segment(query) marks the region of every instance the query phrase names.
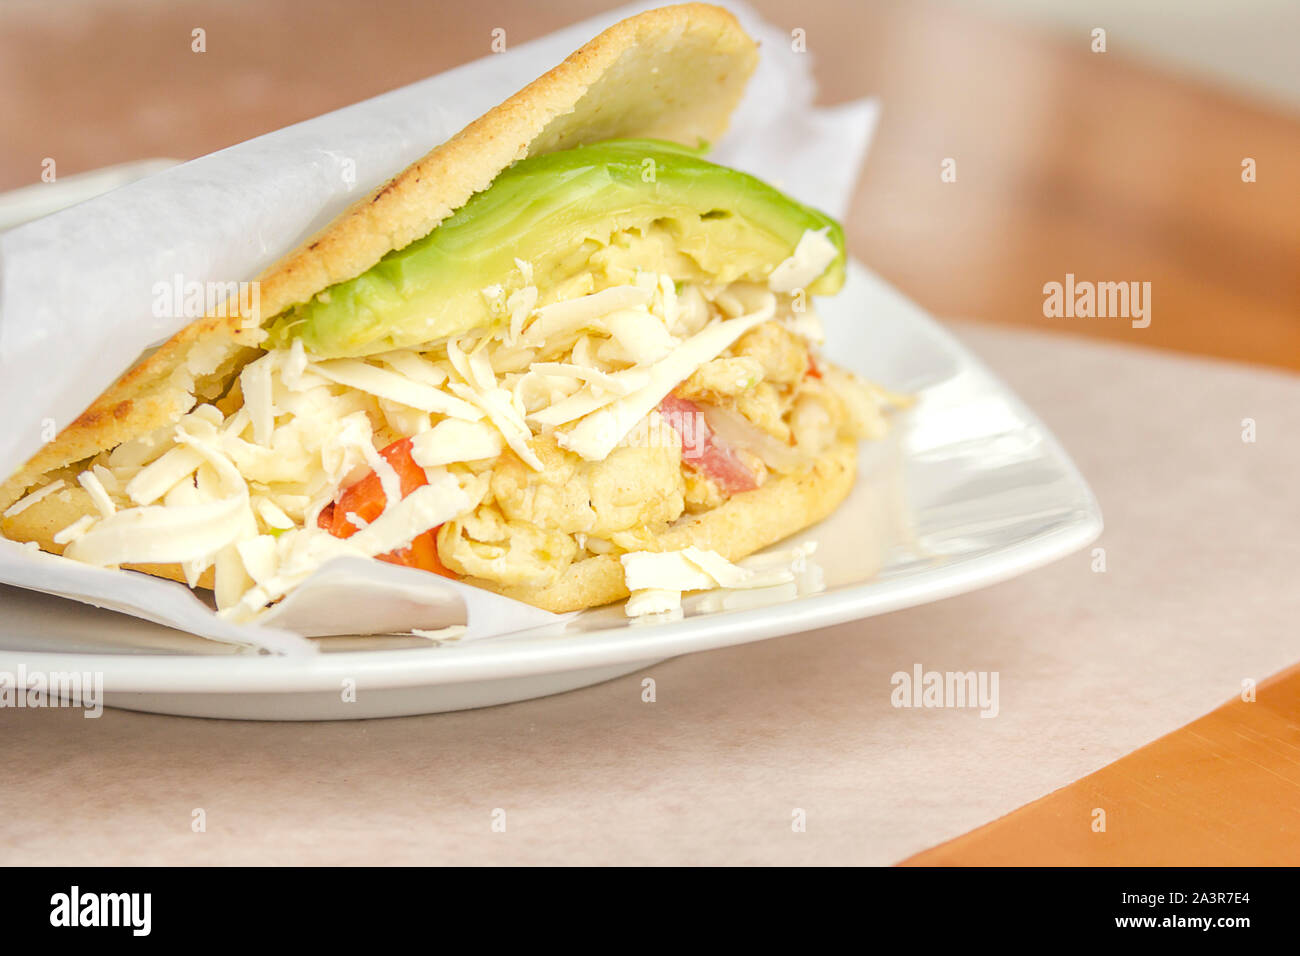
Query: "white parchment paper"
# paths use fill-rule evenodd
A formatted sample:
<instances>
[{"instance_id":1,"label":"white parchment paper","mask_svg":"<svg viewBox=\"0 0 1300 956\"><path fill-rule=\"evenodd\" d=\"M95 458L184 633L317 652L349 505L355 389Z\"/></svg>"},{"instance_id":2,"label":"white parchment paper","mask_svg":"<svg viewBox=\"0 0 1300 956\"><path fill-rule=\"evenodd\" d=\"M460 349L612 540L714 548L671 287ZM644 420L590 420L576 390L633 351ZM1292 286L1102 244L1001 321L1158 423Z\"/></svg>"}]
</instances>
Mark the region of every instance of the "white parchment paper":
<instances>
[{"instance_id":1,"label":"white parchment paper","mask_svg":"<svg viewBox=\"0 0 1300 956\"><path fill-rule=\"evenodd\" d=\"M0 436L0 472L11 473L42 445L42 433L69 423L147 348L175 333L187 320L153 315L154 286L180 275L188 282L249 280L353 202L561 60L611 23L655 4L635 4L372 99L175 167L27 225L0 234L0 402L13 411ZM762 44L761 62L727 135L712 155L717 161L755 173L834 215L843 216L874 125L877 105L869 99L832 108L811 108L815 92L808 54L793 51L788 37L742 4L730 3L746 28ZM0 540L0 581L108 607L207 637L288 652L311 649L299 634L321 631L311 614L281 616L277 628L240 626L221 620L187 588L138 574L89 568ZM555 616L463 585L377 563L349 579L357 598L408 603L407 626L434 627L468 616L472 638L544 624ZM340 607L338 633L374 630L373 611L349 617L345 610L366 605L361 599ZM322 568L336 586L340 570Z\"/></svg>"}]
</instances>

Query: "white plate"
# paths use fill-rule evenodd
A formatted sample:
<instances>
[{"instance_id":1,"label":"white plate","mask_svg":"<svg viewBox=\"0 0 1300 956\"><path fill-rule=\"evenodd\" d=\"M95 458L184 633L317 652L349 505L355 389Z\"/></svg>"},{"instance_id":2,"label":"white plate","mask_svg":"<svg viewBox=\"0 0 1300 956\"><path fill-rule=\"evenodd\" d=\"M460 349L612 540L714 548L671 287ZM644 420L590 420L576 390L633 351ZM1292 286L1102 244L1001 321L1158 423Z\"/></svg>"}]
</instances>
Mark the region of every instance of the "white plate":
<instances>
[{"instance_id":1,"label":"white plate","mask_svg":"<svg viewBox=\"0 0 1300 956\"><path fill-rule=\"evenodd\" d=\"M625 674L666 657L813 629L932 601L1005 580L1073 552L1095 539L1103 525L1092 491L1054 438L1024 405L930 317L856 263L841 294L818 305L827 324L829 357L884 385L919 396L916 407L901 417L893 441L863 445L861 474L851 497L828 520L796 538L817 540L816 567L794 588L726 595L704 594L687 599L684 618L668 622L628 622L619 606L591 611L546 631L524 632L482 641L438 644L414 638L324 639L324 653L306 660L252 655L146 622L33 592L0 587L0 672L102 672L107 705L172 714L253 719L339 719L428 713L497 704L565 691ZM347 686L355 686L355 702L344 702Z\"/></svg>"}]
</instances>

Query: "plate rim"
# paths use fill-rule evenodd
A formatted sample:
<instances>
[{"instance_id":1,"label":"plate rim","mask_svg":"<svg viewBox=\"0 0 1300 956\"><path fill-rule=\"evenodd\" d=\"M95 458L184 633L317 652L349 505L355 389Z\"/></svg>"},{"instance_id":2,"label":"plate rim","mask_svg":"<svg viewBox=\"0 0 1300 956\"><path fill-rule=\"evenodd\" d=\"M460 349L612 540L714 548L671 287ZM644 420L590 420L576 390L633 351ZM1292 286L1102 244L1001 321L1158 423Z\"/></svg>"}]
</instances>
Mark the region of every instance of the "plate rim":
<instances>
[{"instance_id":1,"label":"plate rim","mask_svg":"<svg viewBox=\"0 0 1300 956\"><path fill-rule=\"evenodd\" d=\"M1096 511L1067 526L1007 548L964 561L956 572L945 569L937 584L926 579L939 575L939 569L920 572L898 582L899 586L881 595L878 582L868 582L778 605L686 618L661 627L647 627L639 640L622 627L578 632L572 641L555 644L487 640L454 647L327 653L308 657L115 654L10 651L0 652L0 670L16 671L20 662L29 671L75 670L103 673L105 693L302 693L337 690L344 679L354 679L358 690L421 686L523 676L675 656L808 632L957 596L1003 582L1063 558L1095 540L1103 526ZM601 636L618 633L620 640L601 642ZM461 648L474 648L474 655L459 656Z\"/></svg>"}]
</instances>

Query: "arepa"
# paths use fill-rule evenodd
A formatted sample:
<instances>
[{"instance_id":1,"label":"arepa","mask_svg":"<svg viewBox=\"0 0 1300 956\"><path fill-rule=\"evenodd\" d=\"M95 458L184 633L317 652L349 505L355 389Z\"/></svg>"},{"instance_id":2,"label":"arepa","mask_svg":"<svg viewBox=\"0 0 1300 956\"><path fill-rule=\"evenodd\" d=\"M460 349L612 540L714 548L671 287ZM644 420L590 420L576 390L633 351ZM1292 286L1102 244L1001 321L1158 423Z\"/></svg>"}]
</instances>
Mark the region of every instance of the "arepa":
<instances>
[{"instance_id":1,"label":"arepa","mask_svg":"<svg viewBox=\"0 0 1300 956\"><path fill-rule=\"evenodd\" d=\"M892 396L815 357L819 332L810 294L837 291L846 257L839 225L751 177L707 163L698 150L721 135L756 63L757 47L728 12L689 3L624 19L369 195L260 276L260 312L213 314L191 324L126 374L0 488L4 536L91 563L132 568L215 590L223 613L250 619L334 554L359 553L456 577L557 612L595 606L628 596L620 555L698 548L733 561L826 517L852 488L858 439L881 437Z\"/></svg>"}]
</instances>

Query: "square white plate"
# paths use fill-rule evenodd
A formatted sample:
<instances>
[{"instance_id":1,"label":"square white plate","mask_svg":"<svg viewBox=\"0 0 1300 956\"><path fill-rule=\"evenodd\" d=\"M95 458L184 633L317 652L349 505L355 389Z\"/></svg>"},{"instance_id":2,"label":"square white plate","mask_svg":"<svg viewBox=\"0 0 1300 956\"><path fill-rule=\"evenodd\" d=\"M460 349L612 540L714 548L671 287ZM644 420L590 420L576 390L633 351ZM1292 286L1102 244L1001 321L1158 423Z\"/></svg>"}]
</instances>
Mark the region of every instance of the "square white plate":
<instances>
[{"instance_id":1,"label":"square white plate","mask_svg":"<svg viewBox=\"0 0 1300 956\"><path fill-rule=\"evenodd\" d=\"M33 592L0 587L0 671L102 671L108 704L168 713L261 719L339 719L441 711L506 702L568 690L632 671L669 656L799 632L931 601L1008 579L1089 544L1102 530L1098 506L1082 477L1043 424L932 319L860 266L854 265L843 293L819 305L828 326L828 355L874 380L917 396L917 406L899 418L892 441L863 445L859 478L853 494L829 519L797 537L818 542L813 568L795 587L737 594L705 594L688 598L682 620L629 623L618 606L587 612L562 625L478 642L436 644L413 638L328 639L320 643L327 652L311 660L258 657L142 621ZM347 678L356 681L358 702L344 703L339 690Z\"/></svg>"},{"instance_id":2,"label":"square white plate","mask_svg":"<svg viewBox=\"0 0 1300 956\"><path fill-rule=\"evenodd\" d=\"M853 263L842 294L817 304L827 326L827 356L879 383L918 396L915 407L898 417L895 435L888 442L862 444L859 480L851 496L830 518L794 539L819 543L811 568L796 587L689 597L681 620L630 623L619 605L583 613L558 626L480 641L437 643L410 637L331 638L320 641L325 653L306 659L257 656L116 613L33 592L0 586L0 670L102 672L107 705L165 713L252 719L341 719L435 712L496 704L565 691L624 674L670 656L800 632L941 599L1011 578L1078 550L1094 540L1103 528L1099 508L1087 484L1051 434L1024 405L936 322L864 268ZM357 701L342 701L344 680L355 681Z\"/></svg>"}]
</instances>

